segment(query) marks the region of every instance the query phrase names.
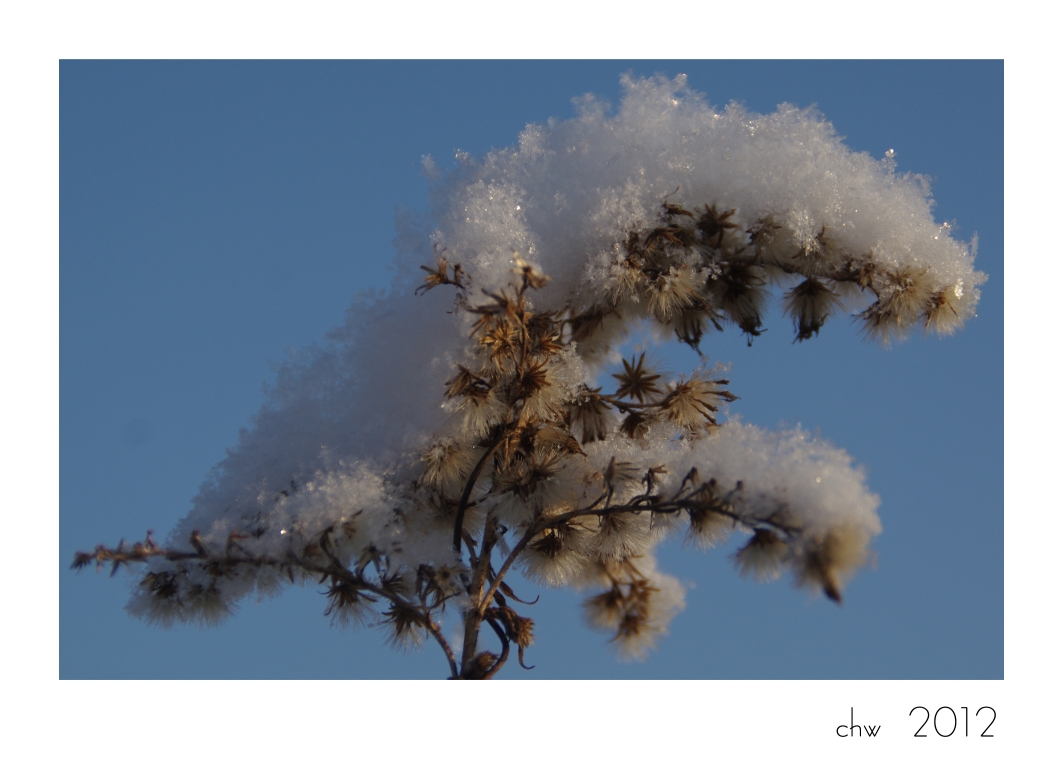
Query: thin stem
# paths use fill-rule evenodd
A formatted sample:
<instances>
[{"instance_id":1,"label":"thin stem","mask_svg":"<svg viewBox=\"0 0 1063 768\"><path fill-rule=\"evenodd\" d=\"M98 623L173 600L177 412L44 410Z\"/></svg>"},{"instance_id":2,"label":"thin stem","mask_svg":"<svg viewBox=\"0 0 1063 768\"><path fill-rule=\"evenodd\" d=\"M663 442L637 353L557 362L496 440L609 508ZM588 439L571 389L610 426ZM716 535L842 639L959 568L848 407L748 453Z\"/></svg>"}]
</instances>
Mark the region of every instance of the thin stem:
<instances>
[{"instance_id":1,"label":"thin stem","mask_svg":"<svg viewBox=\"0 0 1063 768\"><path fill-rule=\"evenodd\" d=\"M473 570L477 567L478 561L475 549L476 543L470 534L466 533L463 530L462 535L463 539L469 552L470 564Z\"/></svg>"},{"instance_id":2,"label":"thin stem","mask_svg":"<svg viewBox=\"0 0 1063 768\"><path fill-rule=\"evenodd\" d=\"M474 468L467 481L456 513L453 541L453 548L460 556L464 514L473 488L483 468L502 442L509 430L508 428L500 431L500 433L484 453Z\"/></svg>"},{"instance_id":3,"label":"thin stem","mask_svg":"<svg viewBox=\"0 0 1063 768\"><path fill-rule=\"evenodd\" d=\"M569 512L546 520L540 531L552 528L577 517L593 515L602 516L627 512L647 512L659 514L674 514L684 510L695 510L700 509L729 518L740 524L770 526L792 537L802 531L799 527L789 525L767 517L749 518L739 513L720 508L711 502L700 502L689 498L669 501L657 501L647 504L628 504L598 509L585 508Z\"/></svg>"},{"instance_id":4,"label":"thin stem","mask_svg":"<svg viewBox=\"0 0 1063 768\"><path fill-rule=\"evenodd\" d=\"M486 621L499 638L502 645L502 649L501 653L493 665L487 671L484 675L485 680L490 679L496 674L507 661L510 649L510 643L505 633L493 619L488 618Z\"/></svg>"},{"instance_id":5,"label":"thin stem","mask_svg":"<svg viewBox=\"0 0 1063 768\"><path fill-rule=\"evenodd\" d=\"M486 609L511 565L527 545L533 536L541 530L533 523L513 548L494 578L486 593L484 595L477 609L482 612Z\"/></svg>"},{"instance_id":6,"label":"thin stem","mask_svg":"<svg viewBox=\"0 0 1063 768\"><path fill-rule=\"evenodd\" d=\"M440 627L436 622L429 619L427 623L428 630L439 644L446 655L451 672L451 679L458 679L458 671L455 658L451 649L442 634Z\"/></svg>"},{"instance_id":7,"label":"thin stem","mask_svg":"<svg viewBox=\"0 0 1063 768\"><path fill-rule=\"evenodd\" d=\"M638 403L622 400L613 395L603 395L599 394L598 399L615 407L622 412L627 412L638 409L645 409L661 407L665 401L656 402Z\"/></svg>"},{"instance_id":8,"label":"thin stem","mask_svg":"<svg viewBox=\"0 0 1063 768\"><path fill-rule=\"evenodd\" d=\"M469 588L469 596L473 607L465 613L465 628L463 645L462 664L463 675L475 656L480 626L485 608L479 601L490 567L491 552L497 536L497 522L493 514L489 514L485 523L481 548L472 582Z\"/></svg>"}]
</instances>

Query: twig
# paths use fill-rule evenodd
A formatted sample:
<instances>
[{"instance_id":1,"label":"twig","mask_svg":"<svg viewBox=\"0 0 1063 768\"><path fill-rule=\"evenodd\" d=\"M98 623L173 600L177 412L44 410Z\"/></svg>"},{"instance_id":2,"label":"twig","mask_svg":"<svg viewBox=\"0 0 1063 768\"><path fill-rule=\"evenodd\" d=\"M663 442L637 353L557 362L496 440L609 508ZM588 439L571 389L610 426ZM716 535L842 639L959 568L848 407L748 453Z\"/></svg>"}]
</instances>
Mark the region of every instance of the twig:
<instances>
[{"instance_id":1,"label":"twig","mask_svg":"<svg viewBox=\"0 0 1063 768\"><path fill-rule=\"evenodd\" d=\"M493 619L487 617L486 621L500 639L502 646L502 651L496 661L484 674L484 680L491 679L501 668L505 664L509 654L510 644L508 639L505 633Z\"/></svg>"},{"instance_id":2,"label":"twig","mask_svg":"<svg viewBox=\"0 0 1063 768\"><path fill-rule=\"evenodd\" d=\"M464 513L468 503L469 497L482 469L506 436L509 428L500 431L500 433L484 453L468 478L456 512L453 545L454 549L460 556Z\"/></svg>"}]
</instances>

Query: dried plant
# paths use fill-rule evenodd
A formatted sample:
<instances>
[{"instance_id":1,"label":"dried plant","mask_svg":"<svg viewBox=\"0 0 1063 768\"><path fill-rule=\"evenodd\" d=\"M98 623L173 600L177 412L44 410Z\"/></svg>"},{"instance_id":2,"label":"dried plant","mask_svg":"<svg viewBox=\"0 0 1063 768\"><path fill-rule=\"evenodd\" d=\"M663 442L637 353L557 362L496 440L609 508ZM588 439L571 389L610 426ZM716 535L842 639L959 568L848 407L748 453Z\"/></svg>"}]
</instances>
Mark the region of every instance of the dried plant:
<instances>
[{"instance_id":1,"label":"dried plant","mask_svg":"<svg viewBox=\"0 0 1063 768\"><path fill-rule=\"evenodd\" d=\"M317 468L295 467L283 490L246 492L201 530L194 515L165 547L153 540L77 553L72 567L138 565L141 574L130 610L154 621L219 621L250 589L269 591L279 582L318 581L328 601L325 613L338 623L382 626L400 649L430 638L444 652L452 678L489 679L505 665L515 644L521 666L534 639L534 626L507 580L515 568L535 583L594 591L583 603L589 624L608 631L621 656L643 657L667 631L668 621L685 605L681 584L657 569L654 547L673 534L707 548L738 534L744 541L733 557L741 573L768 581L789 569L795 581L841 604L843 583L867 560L869 542L880 530L875 498L846 453L799 431L774 435L721 417L735 396L703 355L700 368L671 381L641 354L620 362L612 392L593 376L634 322L649 322L700 352L705 332L732 324L753 341L763 330L762 319L774 286L784 286L783 307L793 320L797 341L809 340L851 297L867 296L871 304L857 313L865 334L886 343L916 327L951 333L974 313L981 276L970 268L971 253L939 270L926 260L899 261L895 253L858 248L828 224L808 225L783 208L746 215L744 206L720 193L692 196L681 186L655 202L654 215L612 227L612 238L588 259L583 279L558 287L528 251L508 254L502 273L495 262L464 266L443 256L460 250L438 244L417 295L453 290L461 346L425 350L448 363L418 373L438 372L432 427L374 465L352 453L346 458L324 457ZM461 626L461 641L455 646L444 629L449 621ZM351 426L369 435L381 422ZM484 628L498 645L485 651Z\"/></svg>"}]
</instances>

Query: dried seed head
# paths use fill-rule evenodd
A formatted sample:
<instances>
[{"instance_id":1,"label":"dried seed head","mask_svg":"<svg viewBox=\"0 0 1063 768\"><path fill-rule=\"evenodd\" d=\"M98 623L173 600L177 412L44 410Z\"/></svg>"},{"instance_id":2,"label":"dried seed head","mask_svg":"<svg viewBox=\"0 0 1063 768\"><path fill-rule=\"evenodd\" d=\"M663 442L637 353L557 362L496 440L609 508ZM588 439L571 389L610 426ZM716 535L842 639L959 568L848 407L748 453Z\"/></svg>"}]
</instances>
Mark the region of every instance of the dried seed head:
<instances>
[{"instance_id":1,"label":"dried seed head","mask_svg":"<svg viewBox=\"0 0 1063 768\"><path fill-rule=\"evenodd\" d=\"M515 611L506 606L499 606L489 610L487 615L501 623L508 638L522 649L534 644L534 635L533 631L534 623L531 619L518 615Z\"/></svg>"},{"instance_id":2,"label":"dried seed head","mask_svg":"<svg viewBox=\"0 0 1063 768\"><path fill-rule=\"evenodd\" d=\"M783 259L781 263L788 272L800 274L809 277L826 277L835 273L853 258L843 248L839 247L824 225L814 238L806 236L797 251L788 258Z\"/></svg>"},{"instance_id":3,"label":"dried seed head","mask_svg":"<svg viewBox=\"0 0 1063 768\"><path fill-rule=\"evenodd\" d=\"M781 234L782 227L776 223L773 217L768 216L755 221L746 231L749 236L749 241L759 259L775 260L781 252L784 246Z\"/></svg>"},{"instance_id":4,"label":"dried seed head","mask_svg":"<svg viewBox=\"0 0 1063 768\"><path fill-rule=\"evenodd\" d=\"M840 298L827 285L815 278L808 278L789 291L784 298L784 308L793 319L797 342L809 339L814 335L818 335L819 330L828 318L840 305Z\"/></svg>"},{"instance_id":5,"label":"dried seed head","mask_svg":"<svg viewBox=\"0 0 1063 768\"><path fill-rule=\"evenodd\" d=\"M701 299L699 288L702 281L694 269L685 266L680 268L672 267L647 283L648 305L649 310L659 322L668 324L675 320L680 313L697 305Z\"/></svg>"},{"instance_id":6,"label":"dried seed head","mask_svg":"<svg viewBox=\"0 0 1063 768\"><path fill-rule=\"evenodd\" d=\"M464 398L459 406L463 416L463 429L466 436L475 439L482 437L488 433L491 429L505 420L509 412L507 404L498 397L496 392L493 388L486 391L478 390Z\"/></svg>"},{"instance_id":7,"label":"dried seed head","mask_svg":"<svg viewBox=\"0 0 1063 768\"><path fill-rule=\"evenodd\" d=\"M639 514L629 512L604 515L598 519L598 529L592 539L592 545L600 559L620 562L648 551L653 542L653 536L651 532L651 515L647 513Z\"/></svg>"},{"instance_id":8,"label":"dried seed head","mask_svg":"<svg viewBox=\"0 0 1063 768\"><path fill-rule=\"evenodd\" d=\"M662 376L645 365L645 352L639 355L637 360L633 357L631 361L623 360L624 372L612 375L620 385L616 392L616 397L621 398L631 397L642 403L663 392L657 383Z\"/></svg>"},{"instance_id":9,"label":"dried seed head","mask_svg":"<svg viewBox=\"0 0 1063 768\"><path fill-rule=\"evenodd\" d=\"M464 288L463 282L465 278L465 274L460 264L454 264L452 268L453 276L448 278L448 263L441 253L446 250L435 247L437 262L435 270L427 266L421 266L421 269L427 272L424 284L415 290L415 294L425 292L441 284L454 285L459 288Z\"/></svg>"},{"instance_id":10,"label":"dried seed head","mask_svg":"<svg viewBox=\"0 0 1063 768\"><path fill-rule=\"evenodd\" d=\"M604 439L611 430L615 423L611 406L599 397L601 387L594 389L585 389L578 394L573 402L569 404L567 422L580 437L580 442L584 444Z\"/></svg>"},{"instance_id":11,"label":"dried seed head","mask_svg":"<svg viewBox=\"0 0 1063 768\"><path fill-rule=\"evenodd\" d=\"M716 480L712 478L706 483L697 486L695 491L689 495L690 505L687 509L690 525L686 536L687 542L692 542L705 549L724 541L735 529L735 502L742 485L736 486L734 490L726 494L721 493ZM696 469L692 469L688 477L696 486L698 482Z\"/></svg>"},{"instance_id":12,"label":"dried seed head","mask_svg":"<svg viewBox=\"0 0 1063 768\"><path fill-rule=\"evenodd\" d=\"M664 574L653 573L648 577L635 577L628 582L623 609L613 641L617 646L620 658L641 659L656 646L659 639L667 633L669 623L676 613L684 607L684 591L677 580Z\"/></svg>"},{"instance_id":13,"label":"dried seed head","mask_svg":"<svg viewBox=\"0 0 1063 768\"><path fill-rule=\"evenodd\" d=\"M932 294L928 302L928 307L924 315L924 329L928 331L932 330L941 335L951 335L963 325L967 318L973 314L973 308L972 296L976 296L977 292L974 288L965 291L961 281L955 285L947 287Z\"/></svg>"},{"instance_id":14,"label":"dried seed head","mask_svg":"<svg viewBox=\"0 0 1063 768\"><path fill-rule=\"evenodd\" d=\"M478 337L478 342L492 364L499 371L511 370L513 361L520 344L520 336L517 328L507 317L502 317L485 324L484 332Z\"/></svg>"},{"instance_id":15,"label":"dried seed head","mask_svg":"<svg viewBox=\"0 0 1063 768\"><path fill-rule=\"evenodd\" d=\"M781 566L790 551L788 545L769 529L758 529L746 544L733 555L735 562L742 576L753 576L757 581L764 582L776 579L781 575Z\"/></svg>"},{"instance_id":16,"label":"dried seed head","mask_svg":"<svg viewBox=\"0 0 1063 768\"><path fill-rule=\"evenodd\" d=\"M647 435L651 426L658 421L654 413L643 411L630 411L625 417L620 425L620 430L629 438L633 440L637 440L641 439Z\"/></svg>"},{"instance_id":17,"label":"dried seed head","mask_svg":"<svg viewBox=\"0 0 1063 768\"><path fill-rule=\"evenodd\" d=\"M134 610L148 621L166 627L171 626L174 621L187 622L196 622L206 625L216 625L233 613L233 606L222 596L214 577L207 577L203 571L191 571L180 568L173 570L150 572L141 579L140 588L146 600L134 600Z\"/></svg>"},{"instance_id":18,"label":"dried seed head","mask_svg":"<svg viewBox=\"0 0 1063 768\"><path fill-rule=\"evenodd\" d=\"M482 651L472 661L464 676L468 679L484 679L498 659L497 655L486 651Z\"/></svg>"},{"instance_id":19,"label":"dried seed head","mask_svg":"<svg viewBox=\"0 0 1063 768\"><path fill-rule=\"evenodd\" d=\"M583 602L583 611L585 619L591 626L616 632L624 614L625 596L617 585L605 591L587 598Z\"/></svg>"},{"instance_id":20,"label":"dried seed head","mask_svg":"<svg viewBox=\"0 0 1063 768\"><path fill-rule=\"evenodd\" d=\"M679 205L670 203L666 200L662 202L662 210L661 215L665 220L670 221L678 216L684 216L692 219L695 218L692 213Z\"/></svg>"},{"instance_id":21,"label":"dried seed head","mask_svg":"<svg viewBox=\"0 0 1063 768\"><path fill-rule=\"evenodd\" d=\"M731 219L737 210L733 209L720 212L715 204L711 206L706 205L704 211L698 218L696 222L696 227L702 238L703 242L717 248L721 247L725 231L737 229L738 224Z\"/></svg>"},{"instance_id":22,"label":"dried seed head","mask_svg":"<svg viewBox=\"0 0 1063 768\"><path fill-rule=\"evenodd\" d=\"M465 445L452 438L447 438L435 444L421 455L423 466L421 477L421 483L438 491L455 500L461 493L465 483L477 460L476 452L471 446Z\"/></svg>"},{"instance_id":23,"label":"dried seed head","mask_svg":"<svg viewBox=\"0 0 1063 768\"><path fill-rule=\"evenodd\" d=\"M406 651L421 644L426 636L427 621L425 616L419 609L396 603L392 603L391 608L382 614L384 620L383 625L389 632L389 643L394 647L400 650Z\"/></svg>"},{"instance_id":24,"label":"dried seed head","mask_svg":"<svg viewBox=\"0 0 1063 768\"><path fill-rule=\"evenodd\" d=\"M521 411L521 421L525 424L537 422L551 422L564 420L567 414L567 410L562 387L558 386L558 365L548 360L539 360L528 365L522 377L515 382L515 397L524 399Z\"/></svg>"},{"instance_id":25,"label":"dried seed head","mask_svg":"<svg viewBox=\"0 0 1063 768\"><path fill-rule=\"evenodd\" d=\"M721 270L720 274L709 282L709 286L715 306L719 307L728 317L746 333L752 336L760 335L761 319L767 298L767 292L764 287L766 281L763 268L751 263L731 263Z\"/></svg>"},{"instance_id":26,"label":"dried seed head","mask_svg":"<svg viewBox=\"0 0 1063 768\"><path fill-rule=\"evenodd\" d=\"M703 373L694 373L688 381L680 380L668 393L662 403L662 410L665 416L682 428L694 432L717 423L714 416L721 402L730 402L738 398L726 390L722 389L722 385L728 384L727 379L711 380Z\"/></svg>"},{"instance_id":27,"label":"dried seed head","mask_svg":"<svg viewBox=\"0 0 1063 768\"><path fill-rule=\"evenodd\" d=\"M556 476L564 467L565 452L554 448L536 448L530 456L517 457L501 470L496 477L495 490L501 493L514 493L526 501L542 490L542 485Z\"/></svg>"},{"instance_id":28,"label":"dried seed head","mask_svg":"<svg viewBox=\"0 0 1063 768\"><path fill-rule=\"evenodd\" d=\"M560 324L555 317L544 314L535 314L529 322L526 330L529 342L529 355L548 358L563 351L564 347L561 341L561 335Z\"/></svg>"},{"instance_id":29,"label":"dried seed head","mask_svg":"<svg viewBox=\"0 0 1063 768\"><path fill-rule=\"evenodd\" d=\"M614 306L629 301L637 301L646 284L646 277L638 261L631 257L626 257L615 260L610 264L605 284L609 302Z\"/></svg>"},{"instance_id":30,"label":"dried seed head","mask_svg":"<svg viewBox=\"0 0 1063 768\"><path fill-rule=\"evenodd\" d=\"M525 261L518 252L514 251L513 256L515 271L521 276L523 288L541 289L550 281L549 277Z\"/></svg>"},{"instance_id":31,"label":"dried seed head","mask_svg":"<svg viewBox=\"0 0 1063 768\"><path fill-rule=\"evenodd\" d=\"M492 495L498 501L494 513L507 525L514 526L525 525L538 515L571 509L577 493L582 492L582 488L573 483L570 474L566 472L570 453L562 449L542 447L536 447L530 455L516 455L508 463L496 470Z\"/></svg>"},{"instance_id":32,"label":"dried seed head","mask_svg":"<svg viewBox=\"0 0 1063 768\"><path fill-rule=\"evenodd\" d=\"M338 580L333 577L327 595L329 603L323 615L330 616L333 624L345 627L356 627L364 625L371 614L371 604L375 601L373 597L359 591L356 586L348 582Z\"/></svg>"},{"instance_id":33,"label":"dried seed head","mask_svg":"<svg viewBox=\"0 0 1063 768\"><path fill-rule=\"evenodd\" d=\"M707 549L726 540L734 529L735 524L733 519L708 509L697 508L689 511L690 526L687 533L687 540L696 544L703 549Z\"/></svg>"},{"instance_id":34,"label":"dried seed head","mask_svg":"<svg viewBox=\"0 0 1063 768\"><path fill-rule=\"evenodd\" d=\"M486 398L490 392L491 386L489 381L483 377L475 374L464 366L458 365L458 374L444 384L447 386L446 394L447 398Z\"/></svg>"},{"instance_id":35,"label":"dried seed head","mask_svg":"<svg viewBox=\"0 0 1063 768\"><path fill-rule=\"evenodd\" d=\"M671 326L679 340L693 349L700 354L700 342L709 323L719 331L723 330L721 322L723 317L705 296L699 296L694 305L677 313L672 322Z\"/></svg>"},{"instance_id":36,"label":"dried seed head","mask_svg":"<svg viewBox=\"0 0 1063 768\"><path fill-rule=\"evenodd\" d=\"M622 490L626 486L637 482L641 472L632 462L618 462L614 455L603 472L602 477L608 489L612 491Z\"/></svg>"},{"instance_id":37,"label":"dried seed head","mask_svg":"<svg viewBox=\"0 0 1063 768\"><path fill-rule=\"evenodd\" d=\"M889 346L892 337L902 338L911 327L933 310L931 290L927 270L919 271L909 267L885 273L881 276L881 284L875 288L878 295L876 302L858 316L864 321L863 330L866 337L877 340L885 346Z\"/></svg>"},{"instance_id":38,"label":"dried seed head","mask_svg":"<svg viewBox=\"0 0 1063 768\"><path fill-rule=\"evenodd\" d=\"M832 529L825 534L805 542L801 553L795 564L796 585L820 588L833 602L842 603L841 589L845 578L866 561L868 554L867 548L870 537L866 530L855 526L845 526Z\"/></svg>"},{"instance_id":39,"label":"dried seed head","mask_svg":"<svg viewBox=\"0 0 1063 768\"><path fill-rule=\"evenodd\" d=\"M534 448L559 451L563 454L583 454L580 444L564 424L553 422L544 424L535 431L532 441Z\"/></svg>"},{"instance_id":40,"label":"dried seed head","mask_svg":"<svg viewBox=\"0 0 1063 768\"><path fill-rule=\"evenodd\" d=\"M525 574L530 580L551 586L562 586L576 579L590 562L589 553L590 534L579 520L570 520L555 527L548 529L534 539L522 554L521 561Z\"/></svg>"}]
</instances>

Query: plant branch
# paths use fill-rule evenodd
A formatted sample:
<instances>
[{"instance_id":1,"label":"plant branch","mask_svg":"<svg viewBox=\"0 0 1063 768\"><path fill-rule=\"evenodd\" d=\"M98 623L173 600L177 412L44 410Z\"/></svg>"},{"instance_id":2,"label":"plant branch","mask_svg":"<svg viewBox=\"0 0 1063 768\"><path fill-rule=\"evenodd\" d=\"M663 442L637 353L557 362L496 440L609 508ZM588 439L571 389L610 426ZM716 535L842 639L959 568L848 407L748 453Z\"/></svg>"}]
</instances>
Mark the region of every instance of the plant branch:
<instances>
[{"instance_id":1,"label":"plant branch","mask_svg":"<svg viewBox=\"0 0 1063 768\"><path fill-rule=\"evenodd\" d=\"M456 512L453 543L453 548L460 556L464 514L473 488L483 468L505 438L509 430L507 429L500 430L500 433L485 451L471 473L466 483Z\"/></svg>"},{"instance_id":2,"label":"plant branch","mask_svg":"<svg viewBox=\"0 0 1063 768\"><path fill-rule=\"evenodd\" d=\"M490 567L491 553L497 537L497 521L493 515L489 514L485 523L480 553L469 591L472 606L465 614L465 628L463 645L462 664L463 674L467 671L475 655L480 627L483 617L485 606L479 602Z\"/></svg>"},{"instance_id":3,"label":"plant branch","mask_svg":"<svg viewBox=\"0 0 1063 768\"><path fill-rule=\"evenodd\" d=\"M449 645L444 638L439 625L434 621L429 618L426 625L429 632L436 640L441 647L447 658L451 673L451 679L457 679L459 675L454 655Z\"/></svg>"},{"instance_id":4,"label":"plant branch","mask_svg":"<svg viewBox=\"0 0 1063 768\"><path fill-rule=\"evenodd\" d=\"M483 679L491 679L501 668L507 661L510 649L510 643L504 631L497 623L494 619L487 618L486 621L499 638L502 645L502 649L501 653L493 665L486 672Z\"/></svg>"}]
</instances>

